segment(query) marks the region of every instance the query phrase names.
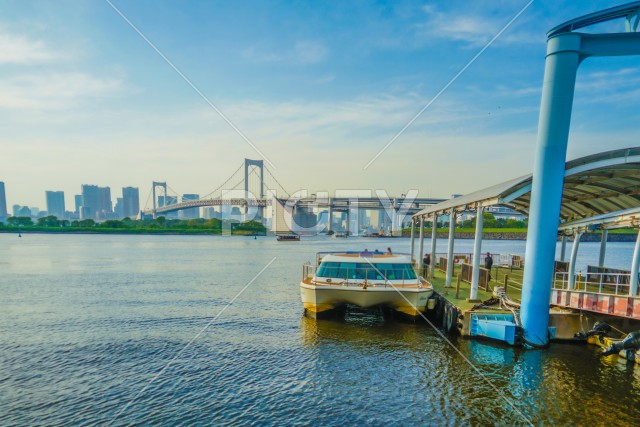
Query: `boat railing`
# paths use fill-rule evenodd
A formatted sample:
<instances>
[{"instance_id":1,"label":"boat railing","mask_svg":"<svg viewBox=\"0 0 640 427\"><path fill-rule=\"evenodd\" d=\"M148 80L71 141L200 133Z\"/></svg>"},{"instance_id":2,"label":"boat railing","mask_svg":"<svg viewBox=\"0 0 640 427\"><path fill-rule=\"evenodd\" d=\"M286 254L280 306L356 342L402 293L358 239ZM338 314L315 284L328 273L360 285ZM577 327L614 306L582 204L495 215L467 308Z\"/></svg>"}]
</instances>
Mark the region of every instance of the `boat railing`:
<instances>
[{"instance_id":1,"label":"boat railing","mask_svg":"<svg viewBox=\"0 0 640 427\"><path fill-rule=\"evenodd\" d=\"M375 251L325 251L316 253L316 261L319 266L323 257L327 255L341 254L352 255L370 256L377 255L389 255L389 252L384 251L373 250ZM397 252L393 252L392 255L400 255L410 257L411 253Z\"/></svg>"},{"instance_id":2,"label":"boat railing","mask_svg":"<svg viewBox=\"0 0 640 427\"><path fill-rule=\"evenodd\" d=\"M317 270L317 266L309 262L308 262L303 265L303 272L302 277L303 281L308 278L314 276Z\"/></svg>"},{"instance_id":3,"label":"boat railing","mask_svg":"<svg viewBox=\"0 0 640 427\"><path fill-rule=\"evenodd\" d=\"M596 273L592 272L586 273L579 272L574 274L574 286L571 290L588 292L606 294L623 295L627 295L629 292L630 273ZM554 276L553 289L569 290L569 272L557 271Z\"/></svg>"}]
</instances>

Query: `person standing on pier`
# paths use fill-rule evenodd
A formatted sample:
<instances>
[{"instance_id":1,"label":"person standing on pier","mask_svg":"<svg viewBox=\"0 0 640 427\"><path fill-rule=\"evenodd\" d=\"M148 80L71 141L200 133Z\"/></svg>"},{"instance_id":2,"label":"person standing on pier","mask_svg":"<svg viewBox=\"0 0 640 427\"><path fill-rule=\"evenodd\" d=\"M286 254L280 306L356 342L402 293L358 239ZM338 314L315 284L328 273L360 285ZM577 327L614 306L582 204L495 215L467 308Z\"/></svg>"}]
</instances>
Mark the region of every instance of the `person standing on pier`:
<instances>
[{"instance_id":1,"label":"person standing on pier","mask_svg":"<svg viewBox=\"0 0 640 427\"><path fill-rule=\"evenodd\" d=\"M429 253L425 253L423 259L423 273L429 271L430 264L431 258L430 260L430 255Z\"/></svg>"},{"instance_id":2,"label":"person standing on pier","mask_svg":"<svg viewBox=\"0 0 640 427\"><path fill-rule=\"evenodd\" d=\"M488 281L491 281L491 269L493 265L493 260L492 256L490 252L487 252L485 259L484 258L485 263L485 267L488 271L489 272L488 277Z\"/></svg>"}]
</instances>

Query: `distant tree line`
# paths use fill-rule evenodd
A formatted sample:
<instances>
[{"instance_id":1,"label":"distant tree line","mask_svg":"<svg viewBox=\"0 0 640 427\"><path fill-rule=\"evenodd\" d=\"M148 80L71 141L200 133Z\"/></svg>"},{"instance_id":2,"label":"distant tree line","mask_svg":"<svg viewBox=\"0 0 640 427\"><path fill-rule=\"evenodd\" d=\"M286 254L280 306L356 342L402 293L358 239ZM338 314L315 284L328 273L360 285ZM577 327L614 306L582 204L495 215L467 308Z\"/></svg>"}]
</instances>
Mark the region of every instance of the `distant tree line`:
<instances>
[{"instance_id":1,"label":"distant tree line","mask_svg":"<svg viewBox=\"0 0 640 427\"><path fill-rule=\"evenodd\" d=\"M134 220L127 218L120 220L107 220L103 222L97 222L91 219L69 221L59 219L55 216L51 215L38 219L35 223L30 217L12 216L7 219L6 225L0 222L0 228L18 228L38 230L43 229L72 232L81 230L133 232L156 231L192 232L197 231L214 234L221 234L224 226L228 227L233 234L266 234L266 229L262 223L255 221L242 223L235 221L223 221L215 218L209 219L191 219L187 220L171 219L160 216L155 219Z\"/></svg>"},{"instance_id":2,"label":"distant tree line","mask_svg":"<svg viewBox=\"0 0 640 427\"><path fill-rule=\"evenodd\" d=\"M483 213L483 229L490 229L499 228L517 229L521 228L526 230L529 221L526 218L524 221L512 219L504 219L502 218L496 219L492 213ZM469 229L475 229L476 223L476 216L470 219L462 221L460 224L456 225L456 228ZM448 228L449 224L446 222L439 222L437 226L439 228ZM431 221L425 221L425 228L430 228L433 226Z\"/></svg>"},{"instance_id":3,"label":"distant tree line","mask_svg":"<svg viewBox=\"0 0 640 427\"><path fill-rule=\"evenodd\" d=\"M506 219L502 218L496 219L492 213L483 213L483 228L527 228L527 220L522 221L514 219ZM476 224L476 217L461 222L461 228L475 228Z\"/></svg>"}]
</instances>

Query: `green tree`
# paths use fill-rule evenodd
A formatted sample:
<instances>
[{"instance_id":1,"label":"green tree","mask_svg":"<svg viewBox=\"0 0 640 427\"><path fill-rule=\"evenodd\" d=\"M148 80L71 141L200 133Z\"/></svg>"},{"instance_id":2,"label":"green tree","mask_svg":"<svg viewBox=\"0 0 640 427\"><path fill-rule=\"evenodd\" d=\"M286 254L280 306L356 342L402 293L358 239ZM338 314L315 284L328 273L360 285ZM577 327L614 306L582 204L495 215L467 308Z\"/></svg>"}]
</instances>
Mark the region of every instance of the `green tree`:
<instances>
[{"instance_id":1,"label":"green tree","mask_svg":"<svg viewBox=\"0 0 640 427\"><path fill-rule=\"evenodd\" d=\"M95 221L92 219L86 219L79 221L78 224L81 227L91 228L95 226Z\"/></svg>"},{"instance_id":2,"label":"green tree","mask_svg":"<svg viewBox=\"0 0 640 427\"><path fill-rule=\"evenodd\" d=\"M13 226L33 226L33 222L31 218L30 217L22 216L17 217L13 216L7 219L7 224Z\"/></svg>"},{"instance_id":3,"label":"green tree","mask_svg":"<svg viewBox=\"0 0 640 427\"><path fill-rule=\"evenodd\" d=\"M111 229L120 228L125 228L124 224L122 221L116 220L107 220L100 224L101 229L102 228L113 228Z\"/></svg>"},{"instance_id":4,"label":"green tree","mask_svg":"<svg viewBox=\"0 0 640 427\"><path fill-rule=\"evenodd\" d=\"M59 221L57 217L53 215L48 216L37 219L37 226L44 227L60 227L61 225L61 221Z\"/></svg>"}]
</instances>

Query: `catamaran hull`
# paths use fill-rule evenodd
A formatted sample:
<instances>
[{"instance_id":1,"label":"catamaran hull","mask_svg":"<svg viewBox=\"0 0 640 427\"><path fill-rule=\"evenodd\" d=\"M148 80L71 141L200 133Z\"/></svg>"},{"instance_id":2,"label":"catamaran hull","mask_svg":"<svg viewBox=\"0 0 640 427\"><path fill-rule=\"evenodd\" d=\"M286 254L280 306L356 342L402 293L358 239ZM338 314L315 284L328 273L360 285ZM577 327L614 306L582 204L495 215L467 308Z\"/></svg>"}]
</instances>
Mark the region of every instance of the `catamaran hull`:
<instances>
[{"instance_id":1,"label":"catamaran hull","mask_svg":"<svg viewBox=\"0 0 640 427\"><path fill-rule=\"evenodd\" d=\"M327 285L318 286L307 284L303 282L300 286L302 302L306 313L313 317L318 317L323 314L349 304L365 308L377 306L385 306L405 315L413 317L418 316L426 310L427 302L434 292L431 288L412 288L408 289L387 287L369 287L365 288L359 287L325 286Z\"/></svg>"}]
</instances>

